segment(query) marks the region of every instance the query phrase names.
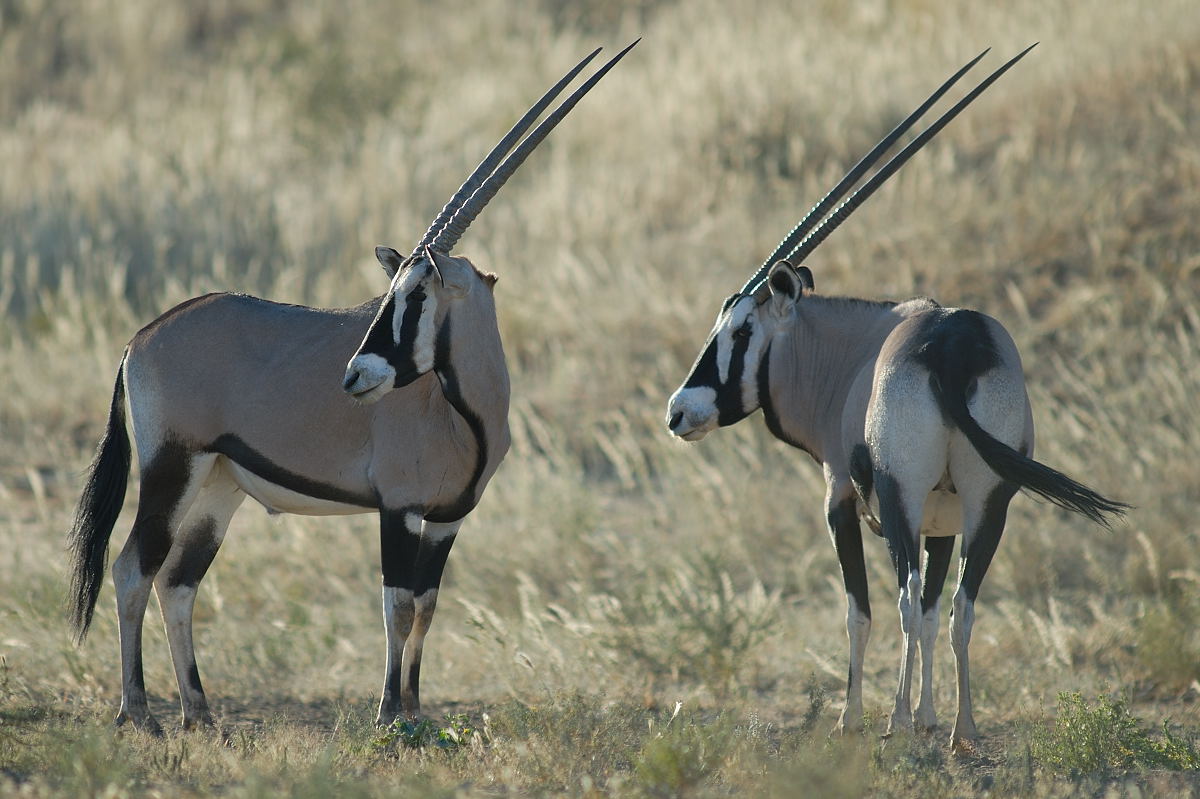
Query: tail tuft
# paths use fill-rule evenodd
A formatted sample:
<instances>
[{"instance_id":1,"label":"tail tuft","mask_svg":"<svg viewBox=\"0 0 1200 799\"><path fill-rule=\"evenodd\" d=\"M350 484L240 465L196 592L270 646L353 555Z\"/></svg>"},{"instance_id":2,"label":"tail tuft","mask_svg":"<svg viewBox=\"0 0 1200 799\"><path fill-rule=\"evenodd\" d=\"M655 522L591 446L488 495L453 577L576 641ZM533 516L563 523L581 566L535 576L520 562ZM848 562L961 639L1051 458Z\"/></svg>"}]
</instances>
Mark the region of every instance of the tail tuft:
<instances>
[{"instance_id":1,"label":"tail tuft","mask_svg":"<svg viewBox=\"0 0 1200 799\"><path fill-rule=\"evenodd\" d=\"M1126 503L1110 499L1048 466L1025 456L989 435L968 415L969 425L955 420L984 460L1001 477L1048 500L1059 507L1079 514L1110 529L1113 517L1123 516L1132 506Z\"/></svg>"},{"instance_id":2,"label":"tail tuft","mask_svg":"<svg viewBox=\"0 0 1200 799\"><path fill-rule=\"evenodd\" d=\"M69 599L69 613L76 643L80 643L86 637L101 587L106 564L108 542L124 502L131 461L131 448L124 417L123 363L116 379L107 427L88 472L88 478L77 507L74 522L68 534L68 545L72 555L72 572Z\"/></svg>"}]
</instances>

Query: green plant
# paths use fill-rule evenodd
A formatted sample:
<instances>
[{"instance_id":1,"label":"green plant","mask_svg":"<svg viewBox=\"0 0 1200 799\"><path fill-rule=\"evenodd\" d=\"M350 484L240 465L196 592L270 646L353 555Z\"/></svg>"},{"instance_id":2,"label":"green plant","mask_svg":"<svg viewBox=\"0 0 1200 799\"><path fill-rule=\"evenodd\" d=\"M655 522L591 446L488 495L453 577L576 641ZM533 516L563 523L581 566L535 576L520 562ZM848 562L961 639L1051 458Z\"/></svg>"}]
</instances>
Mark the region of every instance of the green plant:
<instances>
[{"instance_id":1,"label":"green plant","mask_svg":"<svg viewBox=\"0 0 1200 799\"><path fill-rule=\"evenodd\" d=\"M1155 738L1130 712L1125 699L1100 696L1094 706L1088 704L1078 692L1058 694L1058 717L1051 729L1036 729L1030 741L1031 752L1035 760L1056 772L1077 774L1104 773L1141 768L1161 768L1173 770L1200 770L1200 757L1193 738L1174 735L1164 720L1161 738Z\"/></svg>"},{"instance_id":2,"label":"green plant","mask_svg":"<svg viewBox=\"0 0 1200 799\"><path fill-rule=\"evenodd\" d=\"M394 750L400 747L415 749L433 748L451 750L470 745L474 741L486 741L486 716L484 729L477 729L466 714L445 714L442 725L427 718L418 720L396 719L371 741L376 750Z\"/></svg>"},{"instance_id":3,"label":"green plant","mask_svg":"<svg viewBox=\"0 0 1200 799\"><path fill-rule=\"evenodd\" d=\"M733 725L723 716L708 724L700 723L691 715L681 717L678 706L663 728L646 742L636 761L635 774L639 785L646 795L656 797L675 797L687 795L710 778L721 768L732 745Z\"/></svg>"}]
</instances>

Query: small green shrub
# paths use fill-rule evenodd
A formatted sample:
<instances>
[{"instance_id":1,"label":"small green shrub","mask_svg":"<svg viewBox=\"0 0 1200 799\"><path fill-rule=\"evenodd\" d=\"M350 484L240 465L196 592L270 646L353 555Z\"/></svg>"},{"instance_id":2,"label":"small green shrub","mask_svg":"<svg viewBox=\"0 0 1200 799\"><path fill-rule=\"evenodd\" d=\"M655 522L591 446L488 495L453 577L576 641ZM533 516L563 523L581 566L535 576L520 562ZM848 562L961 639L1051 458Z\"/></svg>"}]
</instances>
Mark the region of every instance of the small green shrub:
<instances>
[{"instance_id":1,"label":"small green shrub","mask_svg":"<svg viewBox=\"0 0 1200 799\"><path fill-rule=\"evenodd\" d=\"M699 723L693 718L679 718L678 707L663 729L645 743L635 765L635 773L638 785L650 797L674 797L688 795L712 777L725 763L727 754L734 742L732 725L723 717L710 724Z\"/></svg>"},{"instance_id":2,"label":"small green shrub","mask_svg":"<svg viewBox=\"0 0 1200 799\"><path fill-rule=\"evenodd\" d=\"M1141 768L1161 768L1173 770L1200 770L1200 757L1193 738L1176 736L1163 722L1161 738L1153 737L1129 711L1125 700L1101 696L1095 706L1090 706L1079 693L1060 693L1058 699L1058 717L1052 729L1037 729L1030 742L1032 755L1040 764L1060 773L1077 774L1120 771Z\"/></svg>"},{"instance_id":3,"label":"small green shrub","mask_svg":"<svg viewBox=\"0 0 1200 799\"><path fill-rule=\"evenodd\" d=\"M475 739L482 741L486 738L486 730L476 729L466 714L446 714L441 725L430 719L411 720L403 719L396 719L388 726L371 742L377 750L394 750L400 747L415 749L433 748L450 750L469 745Z\"/></svg>"}]
</instances>

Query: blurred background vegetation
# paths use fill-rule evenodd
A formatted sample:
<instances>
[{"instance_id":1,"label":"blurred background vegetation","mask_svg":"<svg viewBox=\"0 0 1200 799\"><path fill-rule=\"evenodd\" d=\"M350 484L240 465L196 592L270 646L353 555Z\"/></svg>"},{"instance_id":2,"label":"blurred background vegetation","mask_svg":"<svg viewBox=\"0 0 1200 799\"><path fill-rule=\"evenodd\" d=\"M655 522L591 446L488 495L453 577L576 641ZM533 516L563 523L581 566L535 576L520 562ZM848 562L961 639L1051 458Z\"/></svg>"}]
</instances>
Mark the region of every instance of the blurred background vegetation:
<instances>
[{"instance_id":1,"label":"blurred background vegetation","mask_svg":"<svg viewBox=\"0 0 1200 799\"><path fill-rule=\"evenodd\" d=\"M1200 13L1186 0L982 4L925 0L506 2L0 0L0 542L0 764L8 781L42 791L175 789L304 792L402 774L434 789L680 794L736 789L765 793L805 780L832 795L915 795L949 785L964 795L1000 787L1052 796L1069 788L1023 730L1055 712L1058 694L1122 696L1116 707L1189 736L1200 730L1200 524L1200 401ZM113 743L104 729L120 692L112 592L107 586L89 642L73 649L63 621L65 533L125 340L166 308L201 291L227 290L322 306L350 306L385 290L373 245L410 246L476 162L543 89L594 45L612 50L641 35L644 40L545 143L470 230L459 251L500 276L496 299L513 381L514 448L455 546L426 660L424 694L434 710L491 711L496 726L482 750L454 761L371 749L366 722L382 668L375 519L270 518L249 504L240 513L197 602L198 656L211 699L246 757L236 769L202 736ZM983 761L956 765L933 742L908 749L822 750L839 708L845 670L844 597L820 511L821 475L806 457L771 439L756 417L689 447L667 440L661 417L725 297L847 167L947 75L987 45L982 72L1036 40L1042 44L922 152L809 261L821 292L899 299L918 294L992 313L1012 330L1024 357L1043 460L1138 508L1111 534L1026 497L1015 501L1005 540L982 592L971 655ZM868 713L881 718L894 690L898 640L885 549L867 541L876 612L866 677ZM161 631L147 621L146 679L165 721L176 694ZM943 723L954 708L949 646L935 670ZM90 778L75 765L132 758L140 764ZM1128 784L1171 792L1175 779L1147 771ZM290 738L297 773L274 770Z\"/></svg>"}]
</instances>

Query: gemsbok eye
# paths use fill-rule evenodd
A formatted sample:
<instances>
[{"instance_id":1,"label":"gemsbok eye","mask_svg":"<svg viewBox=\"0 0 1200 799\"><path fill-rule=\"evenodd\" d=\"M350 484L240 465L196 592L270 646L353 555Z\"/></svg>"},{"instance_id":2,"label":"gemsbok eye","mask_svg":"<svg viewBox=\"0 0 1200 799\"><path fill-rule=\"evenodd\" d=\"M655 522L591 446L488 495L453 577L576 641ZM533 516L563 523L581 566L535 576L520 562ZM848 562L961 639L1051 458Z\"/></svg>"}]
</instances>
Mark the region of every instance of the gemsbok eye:
<instances>
[{"instance_id":1,"label":"gemsbok eye","mask_svg":"<svg viewBox=\"0 0 1200 799\"><path fill-rule=\"evenodd\" d=\"M751 336L752 331L752 327L748 321L733 332L733 337L739 339L745 339Z\"/></svg>"}]
</instances>

